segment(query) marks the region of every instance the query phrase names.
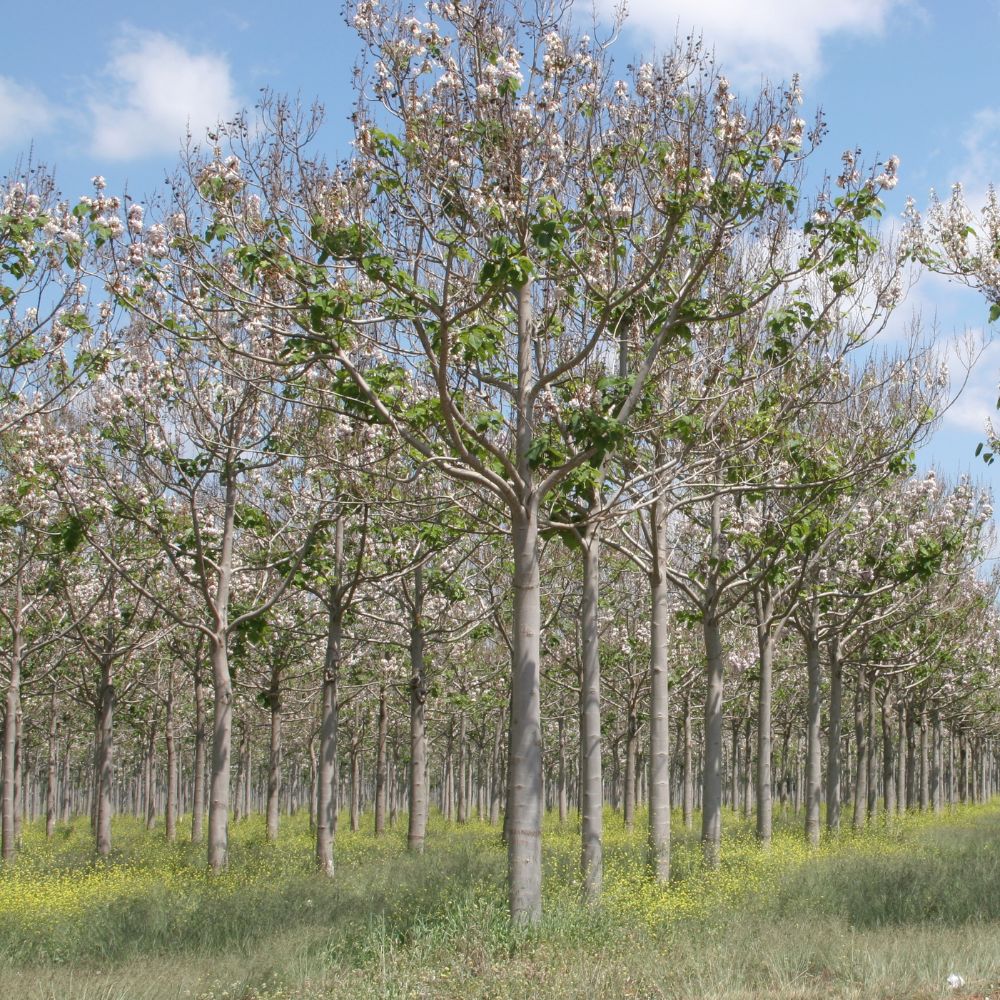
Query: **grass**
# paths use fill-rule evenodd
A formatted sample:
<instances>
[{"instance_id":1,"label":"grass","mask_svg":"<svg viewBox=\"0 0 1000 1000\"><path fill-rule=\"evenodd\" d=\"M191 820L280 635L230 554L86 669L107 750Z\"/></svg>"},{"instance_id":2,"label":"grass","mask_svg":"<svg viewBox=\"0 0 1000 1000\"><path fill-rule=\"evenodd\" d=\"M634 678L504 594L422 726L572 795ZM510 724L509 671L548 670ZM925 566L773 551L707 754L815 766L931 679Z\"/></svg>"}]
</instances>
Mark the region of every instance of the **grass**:
<instances>
[{"instance_id":1,"label":"grass","mask_svg":"<svg viewBox=\"0 0 1000 1000\"><path fill-rule=\"evenodd\" d=\"M797 820L780 823L770 851L760 851L746 825L730 822L720 870L705 870L693 835L676 836L673 854L675 880L665 889L651 884L645 864L641 823L629 834L613 813L606 820L604 902L595 910L578 902L577 827L550 822L545 835L545 920L534 932L512 929L505 912L504 851L495 829L475 822L455 829L434 818L424 857L408 856L403 824L377 842L369 829L337 834L337 876L330 882L313 872L311 840L304 816L285 822L278 845L266 845L259 816L232 826L230 871L218 877L205 872L203 849L183 842L171 846L127 817L115 820L115 853L107 862L94 861L86 820L60 829L50 843L37 826L28 827L20 860L0 874L0 996L42 1000L149 1000L187 996L199 1000L315 1000L330 998L672 997L765 998L1000 996L1000 805L965 807L946 817L915 816L827 840L813 855L806 850ZM969 986L948 991L946 979L956 971Z\"/></svg>"}]
</instances>

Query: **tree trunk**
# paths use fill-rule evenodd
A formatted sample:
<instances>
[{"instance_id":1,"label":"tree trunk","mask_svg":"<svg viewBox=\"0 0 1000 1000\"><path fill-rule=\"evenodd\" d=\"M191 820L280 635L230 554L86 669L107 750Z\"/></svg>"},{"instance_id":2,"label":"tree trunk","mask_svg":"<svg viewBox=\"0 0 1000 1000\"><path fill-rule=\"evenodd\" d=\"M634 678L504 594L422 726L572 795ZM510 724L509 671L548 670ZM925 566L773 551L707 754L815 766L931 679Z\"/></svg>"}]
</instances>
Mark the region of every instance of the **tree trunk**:
<instances>
[{"instance_id":1,"label":"tree trunk","mask_svg":"<svg viewBox=\"0 0 1000 1000\"><path fill-rule=\"evenodd\" d=\"M514 553L511 720L508 762L509 816L506 825L508 853L510 912L515 923L535 925L541 918L541 875L542 770L540 698L540 631L541 619L537 505L533 497L525 509L515 509L512 527Z\"/></svg>"},{"instance_id":2,"label":"tree trunk","mask_svg":"<svg viewBox=\"0 0 1000 1000\"><path fill-rule=\"evenodd\" d=\"M877 778L877 690L875 670L869 672L867 693L868 697L866 717L868 735L867 802L867 817L874 822L877 812L877 801L878 797Z\"/></svg>"},{"instance_id":3,"label":"tree trunk","mask_svg":"<svg viewBox=\"0 0 1000 1000\"><path fill-rule=\"evenodd\" d=\"M892 726L893 708L891 692L887 686L882 702L881 717L883 740L883 794L884 806L887 820L891 819L896 810L895 758Z\"/></svg>"},{"instance_id":4,"label":"tree trunk","mask_svg":"<svg viewBox=\"0 0 1000 1000\"><path fill-rule=\"evenodd\" d=\"M208 864L214 872L222 871L228 865L228 831L231 767L232 714L233 692L228 660L227 638L216 634L209 639L213 678L214 701L209 814L208 821Z\"/></svg>"},{"instance_id":5,"label":"tree trunk","mask_svg":"<svg viewBox=\"0 0 1000 1000\"><path fill-rule=\"evenodd\" d=\"M360 752L361 736L357 731L352 737L349 747L350 775L350 808L349 815L351 832L358 832L360 828Z\"/></svg>"},{"instance_id":6,"label":"tree trunk","mask_svg":"<svg viewBox=\"0 0 1000 1000\"><path fill-rule=\"evenodd\" d=\"M2 832L0 836L0 856L4 862L13 861L16 850L15 817L15 779L17 747L17 718L20 713L20 682L23 641L20 628L21 606L21 591L20 576L18 575L15 588L14 626L11 641L10 673L6 695L3 736Z\"/></svg>"},{"instance_id":7,"label":"tree trunk","mask_svg":"<svg viewBox=\"0 0 1000 1000\"><path fill-rule=\"evenodd\" d=\"M581 539L583 555L583 575L581 621L581 714L580 719L582 807L581 814L581 872L584 899L592 903L600 897L603 874L603 787L601 729L601 706L598 617L600 538L596 528L591 527L584 531Z\"/></svg>"},{"instance_id":8,"label":"tree trunk","mask_svg":"<svg viewBox=\"0 0 1000 1000\"><path fill-rule=\"evenodd\" d=\"M146 762L147 762L145 800L146 806L146 820L145 825L147 830L154 829L156 820L157 810L155 774L156 730L155 719L151 719L147 737Z\"/></svg>"},{"instance_id":9,"label":"tree trunk","mask_svg":"<svg viewBox=\"0 0 1000 1000\"><path fill-rule=\"evenodd\" d=\"M702 829L701 838L705 861L710 868L718 867L721 853L722 819L723 699L723 677L724 661L719 620L714 613L706 613L703 618L703 630L707 663L707 676L704 727L704 750L702 796Z\"/></svg>"},{"instance_id":10,"label":"tree trunk","mask_svg":"<svg viewBox=\"0 0 1000 1000\"><path fill-rule=\"evenodd\" d=\"M58 777L58 748L59 720L56 688L54 684L50 702L50 715L48 737L47 773L46 794L46 839L50 840L53 836L58 815L57 781Z\"/></svg>"},{"instance_id":11,"label":"tree trunk","mask_svg":"<svg viewBox=\"0 0 1000 1000\"><path fill-rule=\"evenodd\" d=\"M805 792L806 812L805 827L807 843L812 847L817 847L820 839L820 809L823 792L821 766L820 724L821 720L821 654L818 630L818 608L813 606L811 627L805 637L808 675Z\"/></svg>"},{"instance_id":12,"label":"tree trunk","mask_svg":"<svg viewBox=\"0 0 1000 1000\"><path fill-rule=\"evenodd\" d=\"M637 777L636 773L638 733L638 722L634 710L630 708L627 713L627 726L625 752L624 794L623 805L623 816L626 829L630 832L634 827L636 800Z\"/></svg>"},{"instance_id":13,"label":"tree trunk","mask_svg":"<svg viewBox=\"0 0 1000 1000\"><path fill-rule=\"evenodd\" d=\"M283 707L279 673L275 671L272 675L272 679L268 697L270 713L270 730L266 814L266 840L271 843L277 842L279 831L279 824L282 760L282 713Z\"/></svg>"},{"instance_id":14,"label":"tree trunk","mask_svg":"<svg viewBox=\"0 0 1000 1000\"><path fill-rule=\"evenodd\" d=\"M568 811L567 779L566 766L565 729L564 720L561 715L557 721L558 731L558 805L559 821L561 825L567 821Z\"/></svg>"},{"instance_id":15,"label":"tree trunk","mask_svg":"<svg viewBox=\"0 0 1000 1000\"><path fill-rule=\"evenodd\" d=\"M928 722L926 706L922 706L920 717L920 811L927 811L929 807L930 775L928 737Z\"/></svg>"},{"instance_id":16,"label":"tree trunk","mask_svg":"<svg viewBox=\"0 0 1000 1000\"><path fill-rule=\"evenodd\" d=\"M839 638L835 636L829 640L828 651L830 670L830 704L828 746L827 799L827 828L835 833L840 831L842 792L841 783L842 695L842 667Z\"/></svg>"},{"instance_id":17,"label":"tree trunk","mask_svg":"<svg viewBox=\"0 0 1000 1000\"><path fill-rule=\"evenodd\" d=\"M427 694L424 655L424 639L422 625L423 593L422 569L418 566L414 572L414 585L409 642L411 672L410 683L410 737L411 749L410 772L410 794L408 828L408 849L421 854L424 849L428 812L427 770L426 766L427 748L425 715Z\"/></svg>"},{"instance_id":18,"label":"tree trunk","mask_svg":"<svg viewBox=\"0 0 1000 1000\"><path fill-rule=\"evenodd\" d=\"M384 681L380 686L376 754L376 776L374 830L376 836L382 836L385 831L387 784L387 746L388 712L386 689Z\"/></svg>"},{"instance_id":19,"label":"tree trunk","mask_svg":"<svg viewBox=\"0 0 1000 1000\"><path fill-rule=\"evenodd\" d=\"M943 764L943 737L940 713L936 708L932 711L933 743L933 760L931 776L931 792L933 809L935 813L941 813L943 806L942 784Z\"/></svg>"},{"instance_id":20,"label":"tree trunk","mask_svg":"<svg viewBox=\"0 0 1000 1000\"><path fill-rule=\"evenodd\" d=\"M177 797L178 793L178 773L174 726L174 710L173 677L171 674L169 682L165 719L166 783L165 820L165 834L167 842L172 843L176 840Z\"/></svg>"},{"instance_id":21,"label":"tree trunk","mask_svg":"<svg viewBox=\"0 0 1000 1000\"><path fill-rule=\"evenodd\" d=\"M334 874L333 846L336 828L338 779L337 762L338 691L342 633L342 619L339 595L333 591L329 598L327 643L325 656L320 733L319 763L317 781L316 834L316 856L319 869L331 878Z\"/></svg>"},{"instance_id":22,"label":"tree trunk","mask_svg":"<svg viewBox=\"0 0 1000 1000\"><path fill-rule=\"evenodd\" d=\"M658 882L666 884L670 877L671 820L669 729L669 605L666 574L668 551L666 513L661 500L657 497L650 511L653 562L650 577L651 609L650 656L649 777L648 799L649 845L654 875ZM685 825L690 827L690 811L685 798ZM686 723L690 727L690 697L686 702ZM690 777L690 761L686 758L686 775Z\"/></svg>"},{"instance_id":23,"label":"tree trunk","mask_svg":"<svg viewBox=\"0 0 1000 1000\"><path fill-rule=\"evenodd\" d=\"M99 856L108 857L112 847L111 819L112 809L114 688L111 675L112 665L110 657L105 657L101 665L101 677L97 718L97 778L96 782L97 802L96 829L96 848Z\"/></svg>"},{"instance_id":24,"label":"tree trunk","mask_svg":"<svg viewBox=\"0 0 1000 1000\"><path fill-rule=\"evenodd\" d=\"M494 733L494 740L491 759L492 763L492 776L489 821L491 825L496 826L500 820L501 805L507 788L507 783L504 771L502 753L502 741L504 726L504 716L501 712L498 716Z\"/></svg>"},{"instance_id":25,"label":"tree trunk","mask_svg":"<svg viewBox=\"0 0 1000 1000\"><path fill-rule=\"evenodd\" d=\"M467 823L468 817L469 805L466 786L467 778L468 759L466 733L466 718L464 712L459 712L458 746L457 783L457 823L462 824Z\"/></svg>"},{"instance_id":26,"label":"tree trunk","mask_svg":"<svg viewBox=\"0 0 1000 1000\"><path fill-rule=\"evenodd\" d=\"M907 747L906 708L901 698L897 706L897 717L898 739L896 792L897 804L897 811L901 813L905 812L907 808L907 776L908 772Z\"/></svg>"},{"instance_id":27,"label":"tree trunk","mask_svg":"<svg viewBox=\"0 0 1000 1000\"><path fill-rule=\"evenodd\" d=\"M758 692L758 707L757 802L756 835L761 844L766 847L770 846L772 838L772 777L771 768L772 746L772 677L774 638L770 622L773 615L773 603L769 595L758 595L756 602L759 671Z\"/></svg>"},{"instance_id":28,"label":"tree trunk","mask_svg":"<svg viewBox=\"0 0 1000 1000\"><path fill-rule=\"evenodd\" d=\"M854 795L853 827L858 830L864 827L866 820L867 801L868 747L865 711L867 702L866 677L863 667L859 667L854 707L855 715L856 773Z\"/></svg>"},{"instance_id":29,"label":"tree trunk","mask_svg":"<svg viewBox=\"0 0 1000 1000\"><path fill-rule=\"evenodd\" d=\"M689 687L685 691L683 724L684 742L682 816L685 829L689 830L693 829L693 819L695 792L694 767L693 754L694 746L691 707L691 691Z\"/></svg>"},{"instance_id":30,"label":"tree trunk","mask_svg":"<svg viewBox=\"0 0 1000 1000\"><path fill-rule=\"evenodd\" d=\"M204 686L200 663L196 663L194 671L194 700L195 714L194 737L193 789L192 798L192 825L191 840L192 844L201 844L203 837L205 794L206 730L206 719L204 699Z\"/></svg>"}]
</instances>

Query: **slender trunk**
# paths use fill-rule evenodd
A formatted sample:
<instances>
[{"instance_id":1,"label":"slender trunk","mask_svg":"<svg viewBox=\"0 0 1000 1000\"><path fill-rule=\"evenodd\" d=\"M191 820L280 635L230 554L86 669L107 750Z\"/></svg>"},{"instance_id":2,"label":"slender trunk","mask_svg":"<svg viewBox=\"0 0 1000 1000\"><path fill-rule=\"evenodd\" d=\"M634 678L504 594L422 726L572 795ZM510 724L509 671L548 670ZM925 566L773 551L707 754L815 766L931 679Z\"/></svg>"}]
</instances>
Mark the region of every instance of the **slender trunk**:
<instances>
[{"instance_id":1,"label":"slender trunk","mask_svg":"<svg viewBox=\"0 0 1000 1000\"><path fill-rule=\"evenodd\" d=\"M920 811L927 811L929 804L930 775L928 747L928 720L926 706L922 706L920 717Z\"/></svg>"},{"instance_id":2,"label":"slender trunk","mask_svg":"<svg viewBox=\"0 0 1000 1000\"><path fill-rule=\"evenodd\" d=\"M328 611L328 629L323 678L316 816L316 857L319 869L331 878L334 874L333 848L337 815L337 740L339 684L339 675L342 635L342 618L339 592L331 588Z\"/></svg>"},{"instance_id":3,"label":"slender trunk","mask_svg":"<svg viewBox=\"0 0 1000 1000\"><path fill-rule=\"evenodd\" d=\"M840 830L842 793L841 778L842 700L843 696L842 677L842 667L839 638L835 636L829 640L828 651L830 670L830 703L828 745L828 762L826 795L827 809L827 828L835 833Z\"/></svg>"},{"instance_id":4,"label":"slender trunk","mask_svg":"<svg viewBox=\"0 0 1000 1000\"><path fill-rule=\"evenodd\" d=\"M908 809L915 809L917 805L917 767L916 740L912 702L906 706L905 718L906 738L906 803Z\"/></svg>"},{"instance_id":5,"label":"slender trunk","mask_svg":"<svg viewBox=\"0 0 1000 1000\"><path fill-rule=\"evenodd\" d=\"M666 513L661 499L657 498L650 511L650 524L653 541L650 580L651 607L650 650L649 782L648 790L649 846L655 877L660 883L668 883L670 875L671 824L669 722L669 622L670 614L666 574L668 551ZM685 797L685 825L690 827L691 814ZM690 728L690 700L689 695L686 702L686 723ZM685 758L686 781L690 774L690 760Z\"/></svg>"},{"instance_id":6,"label":"slender trunk","mask_svg":"<svg viewBox=\"0 0 1000 1000\"><path fill-rule=\"evenodd\" d=\"M855 735L857 751L853 820L853 828L862 829L866 822L868 787L868 755L870 751L867 735L866 716L867 696L866 673L863 667L859 667L855 699Z\"/></svg>"},{"instance_id":7,"label":"slender trunk","mask_svg":"<svg viewBox=\"0 0 1000 1000\"><path fill-rule=\"evenodd\" d=\"M358 832L360 828L360 752L361 736L359 732L354 732L349 747L350 775L350 828L352 832Z\"/></svg>"},{"instance_id":8,"label":"slender trunk","mask_svg":"<svg viewBox=\"0 0 1000 1000\"><path fill-rule=\"evenodd\" d=\"M15 764L13 789L14 801L14 809L13 824L16 849L20 850L22 846L23 804L24 743L23 738L23 711L19 707L15 722Z\"/></svg>"},{"instance_id":9,"label":"slender trunk","mask_svg":"<svg viewBox=\"0 0 1000 1000\"><path fill-rule=\"evenodd\" d=\"M231 766L232 715L233 691L229 668L227 642L225 635L214 634L210 640L210 652L213 678L214 700L209 814L208 819L208 863L213 872L221 872L228 865L228 832Z\"/></svg>"},{"instance_id":10,"label":"slender trunk","mask_svg":"<svg viewBox=\"0 0 1000 1000\"><path fill-rule=\"evenodd\" d=\"M283 706L279 672L275 670L272 674L272 678L268 698L270 713L270 731L266 813L266 840L273 843L278 840L281 785L282 757L282 712Z\"/></svg>"},{"instance_id":11,"label":"slender trunk","mask_svg":"<svg viewBox=\"0 0 1000 1000\"><path fill-rule=\"evenodd\" d=\"M557 721L558 731L558 799L559 821L561 825L567 821L568 813L567 777L566 768L565 723L561 715Z\"/></svg>"},{"instance_id":12,"label":"slender trunk","mask_svg":"<svg viewBox=\"0 0 1000 1000\"><path fill-rule=\"evenodd\" d=\"M504 714L498 713L494 734L494 738L491 756L492 779L490 793L489 823L495 827L500 821L501 803L504 799L507 787L507 782L503 765L502 742L504 730ZM507 716L509 732L509 710Z\"/></svg>"},{"instance_id":13,"label":"slender trunk","mask_svg":"<svg viewBox=\"0 0 1000 1000\"><path fill-rule=\"evenodd\" d=\"M214 627L209 642L214 694L210 792L208 824L208 864L213 872L221 872L228 864L228 829L230 798L233 689L228 656L229 605L231 591L236 512L238 493L235 456L229 451L222 475L225 501L218 571L212 608Z\"/></svg>"},{"instance_id":14,"label":"slender trunk","mask_svg":"<svg viewBox=\"0 0 1000 1000\"><path fill-rule=\"evenodd\" d=\"M734 813L739 813L740 807L740 793L739 789L740 759L739 736L741 721L734 713L731 722L731 745L730 768L730 807Z\"/></svg>"},{"instance_id":15,"label":"slender trunk","mask_svg":"<svg viewBox=\"0 0 1000 1000\"><path fill-rule=\"evenodd\" d=\"M464 712L459 712L458 748L457 779L457 791L456 810L458 823L463 824L467 822L468 816L468 802L466 785L468 761L466 734L466 718Z\"/></svg>"},{"instance_id":16,"label":"slender trunk","mask_svg":"<svg viewBox=\"0 0 1000 1000\"><path fill-rule=\"evenodd\" d=\"M897 708L897 727L898 731L896 792L897 806L897 811L901 813L905 812L907 807L907 770L908 766L906 751L906 710L904 702L900 699Z\"/></svg>"},{"instance_id":17,"label":"slender trunk","mask_svg":"<svg viewBox=\"0 0 1000 1000\"><path fill-rule=\"evenodd\" d=\"M511 718L508 762L509 814L506 824L509 876L509 896L511 916L516 923L533 924L541 919L541 874L542 770L540 700L540 628L541 620L537 509L533 500L525 509L515 510L512 525L514 555Z\"/></svg>"},{"instance_id":18,"label":"slender trunk","mask_svg":"<svg viewBox=\"0 0 1000 1000\"><path fill-rule=\"evenodd\" d=\"M376 776L374 830L376 837L384 834L385 830L387 787L388 774L387 769L387 747L388 713L386 687L384 682L380 685L379 694L379 704L376 755Z\"/></svg>"},{"instance_id":19,"label":"slender trunk","mask_svg":"<svg viewBox=\"0 0 1000 1000\"><path fill-rule=\"evenodd\" d=\"M772 778L771 767L772 745L772 674L774 643L771 624L774 608L770 595L758 594L756 598L759 672L758 691L758 731L756 836L763 846L770 846L772 838Z\"/></svg>"},{"instance_id":20,"label":"slender trunk","mask_svg":"<svg viewBox=\"0 0 1000 1000\"><path fill-rule=\"evenodd\" d=\"M194 673L194 705L195 709L192 817L191 840L192 844L201 844L203 837L205 798L206 728L206 717L204 699L204 686L200 663L196 663ZM200 647L196 655L200 655Z\"/></svg>"},{"instance_id":21,"label":"slender trunk","mask_svg":"<svg viewBox=\"0 0 1000 1000\"><path fill-rule=\"evenodd\" d=\"M805 638L808 676L805 790L806 815L805 822L806 839L810 846L815 847L819 845L821 818L820 814L823 791L821 765L821 651L818 631L819 619L819 608L813 604L811 626Z\"/></svg>"},{"instance_id":22,"label":"slender trunk","mask_svg":"<svg viewBox=\"0 0 1000 1000\"><path fill-rule=\"evenodd\" d=\"M174 710L173 677L171 674L169 681L165 718L165 736L166 770L165 835L167 841L173 843L176 839L177 797L178 791L178 773L174 725Z\"/></svg>"},{"instance_id":23,"label":"slender trunk","mask_svg":"<svg viewBox=\"0 0 1000 1000\"><path fill-rule=\"evenodd\" d=\"M623 816L626 829L630 832L634 827L637 780L636 772L638 744L638 723L634 710L630 708L627 714L627 721L623 807Z\"/></svg>"},{"instance_id":24,"label":"slender trunk","mask_svg":"<svg viewBox=\"0 0 1000 1000\"><path fill-rule=\"evenodd\" d=\"M422 625L423 593L422 571L419 565L414 572L413 602L411 609L410 636L410 734L411 750L410 773L410 803L408 825L408 849L421 854L424 849L428 812L428 797L426 763L427 751L425 716L427 695L424 656L424 639Z\"/></svg>"},{"instance_id":25,"label":"slender trunk","mask_svg":"<svg viewBox=\"0 0 1000 1000\"><path fill-rule=\"evenodd\" d=\"M868 699L866 714L869 754L868 752L867 787L868 792L867 805L867 814L870 820L874 821L877 814L878 789L877 784L877 693L876 674L873 669L869 674L867 691Z\"/></svg>"},{"instance_id":26,"label":"slender trunk","mask_svg":"<svg viewBox=\"0 0 1000 1000\"><path fill-rule=\"evenodd\" d=\"M720 864L722 824L723 696L723 650L719 620L713 613L703 616L703 630L707 663L707 674L704 728L704 748L702 794L702 828L701 839L705 860L709 867L716 867Z\"/></svg>"},{"instance_id":27,"label":"slender trunk","mask_svg":"<svg viewBox=\"0 0 1000 1000\"><path fill-rule=\"evenodd\" d=\"M146 829L150 830L155 827L157 812L156 755L156 723L154 718L150 724L148 732L147 759L148 764L147 779L146 808Z\"/></svg>"},{"instance_id":28,"label":"slender trunk","mask_svg":"<svg viewBox=\"0 0 1000 1000\"><path fill-rule=\"evenodd\" d=\"M17 752L17 718L21 712L20 695L21 664L23 645L20 623L21 615L21 582L18 574L15 586L15 603L13 619L13 634L11 640L10 673L6 695L3 737L2 830L0 834L0 856L4 862L12 861L16 851L15 816L15 763Z\"/></svg>"},{"instance_id":29,"label":"slender trunk","mask_svg":"<svg viewBox=\"0 0 1000 1000\"><path fill-rule=\"evenodd\" d=\"M931 780L931 794L934 813L940 813L943 807L942 784L943 762L943 737L941 719L939 710L935 708L932 713L933 749Z\"/></svg>"},{"instance_id":30,"label":"slender trunk","mask_svg":"<svg viewBox=\"0 0 1000 1000\"><path fill-rule=\"evenodd\" d=\"M97 800L96 831L96 847L99 857L109 856L112 846L111 818L112 810L113 755L113 718L115 695L111 674L112 666L110 657L105 657L101 664L101 677L97 718L97 777L96 784Z\"/></svg>"},{"instance_id":31,"label":"slender trunk","mask_svg":"<svg viewBox=\"0 0 1000 1000\"><path fill-rule=\"evenodd\" d=\"M694 749L692 716L691 709L691 694L690 687L685 690L683 727L684 739L682 815L684 827L688 830L693 829L693 821L695 790L694 767L693 755Z\"/></svg>"},{"instance_id":32,"label":"slender trunk","mask_svg":"<svg viewBox=\"0 0 1000 1000\"><path fill-rule=\"evenodd\" d=\"M965 806L969 791L969 742L965 734L965 730L959 730L958 737L958 801Z\"/></svg>"},{"instance_id":33,"label":"slender trunk","mask_svg":"<svg viewBox=\"0 0 1000 1000\"><path fill-rule=\"evenodd\" d=\"M57 692L54 684L50 702L50 715L48 737L47 773L46 794L46 838L51 839L54 833L58 812L57 784L58 772L58 746L59 724Z\"/></svg>"},{"instance_id":34,"label":"slender trunk","mask_svg":"<svg viewBox=\"0 0 1000 1000\"><path fill-rule=\"evenodd\" d=\"M883 698L881 712L883 756L883 798L887 821L892 817L896 810L895 793L895 760L892 728L893 708L891 692L887 686L886 692Z\"/></svg>"},{"instance_id":35,"label":"slender trunk","mask_svg":"<svg viewBox=\"0 0 1000 1000\"><path fill-rule=\"evenodd\" d=\"M603 775L602 770L600 676L598 618L600 539L596 528L590 527L581 538L583 554L583 579L581 621L581 715L580 719L582 807L581 814L581 869L584 898L593 903L600 895L603 876Z\"/></svg>"}]
</instances>

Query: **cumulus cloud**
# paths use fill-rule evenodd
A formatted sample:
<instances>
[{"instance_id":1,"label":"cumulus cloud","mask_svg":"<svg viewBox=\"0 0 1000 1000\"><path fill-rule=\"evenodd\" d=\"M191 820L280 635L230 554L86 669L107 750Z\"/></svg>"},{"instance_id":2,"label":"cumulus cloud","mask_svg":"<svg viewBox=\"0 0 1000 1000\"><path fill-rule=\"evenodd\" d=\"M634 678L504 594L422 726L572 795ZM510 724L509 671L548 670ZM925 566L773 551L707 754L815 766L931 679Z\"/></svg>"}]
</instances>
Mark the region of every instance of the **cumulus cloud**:
<instances>
[{"instance_id":1,"label":"cumulus cloud","mask_svg":"<svg viewBox=\"0 0 1000 1000\"><path fill-rule=\"evenodd\" d=\"M745 0L630 0L628 24L647 33L651 41L668 45L678 31L702 33L708 46L713 48L729 75L750 80L761 75L776 79L786 79L796 72L811 74L821 69L822 44L828 36L839 34L869 35L881 33L885 27L888 15L901 0L757 0ZM618 0L598 0L600 13L610 16Z\"/></svg>"},{"instance_id":2,"label":"cumulus cloud","mask_svg":"<svg viewBox=\"0 0 1000 1000\"><path fill-rule=\"evenodd\" d=\"M52 127L55 117L54 110L45 96L33 87L19 83L8 77L0 76L0 148L9 149L27 145Z\"/></svg>"},{"instance_id":3,"label":"cumulus cloud","mask_svg":"<svg viewBox=\"0 0 1000 1000\"><path fill-rule=\"evenodd\" d=\"M113 160L128 160L150 155L176 152L188 130L198 139L205 129L234 114L240 107L227 58L221 54L192 52L162 33L129 31L122 34L102 75L101 92L89 101L92 123L90 147L94 155Z\"/></svg>"}]
</instances>

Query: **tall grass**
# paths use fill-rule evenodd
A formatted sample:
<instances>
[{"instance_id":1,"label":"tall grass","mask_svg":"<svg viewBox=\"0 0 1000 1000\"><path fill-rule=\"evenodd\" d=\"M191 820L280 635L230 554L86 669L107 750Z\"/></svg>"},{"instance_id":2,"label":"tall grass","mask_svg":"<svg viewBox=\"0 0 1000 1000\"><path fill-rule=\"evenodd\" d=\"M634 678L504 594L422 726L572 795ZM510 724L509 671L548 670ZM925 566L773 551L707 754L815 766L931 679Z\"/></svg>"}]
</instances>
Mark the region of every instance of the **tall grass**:
<instances>
[{"instance_id":1,"label":"tall grass","mask_svg":"<svg viewBox=\"0 0 1000 1000\"><path fill-rule=\"evenodd\" d=\"M934 997L948 995L946 977L957 971L984 996L1000 977L1000 807L966 807L945 818L913 817L825 840L819 852L806 851L797 821L779 823L771 850L761 851L746 824L732 822L719 871L704 869L695 836L682 834L674 842L674 883L661 889L649 879L641 819L630 833L612 812L606 818L606 890L603 906L591 909L579 903L577 824L548 823L545 838L546 915L535 931L513 929L506 915L503 848L496 829L476 822L456 829L434 818L424 857L407 855L403 825L377 841L369 828L337 834L337 875L330 881L313 871L311 839L303 816L285 822L278 845L267 845L259 816L232 826L230 871L215 877L204 868L204 849L183 842L168 846L160 833L124 817L115 822L115 854L105 862L95 862L85 821L61 829L50 843L36 826L28 828L20 860L0 873L0 997L132 1000L187 996L204 1000L317 1000L328 997Z\"/></svg>"}]
</instances>

